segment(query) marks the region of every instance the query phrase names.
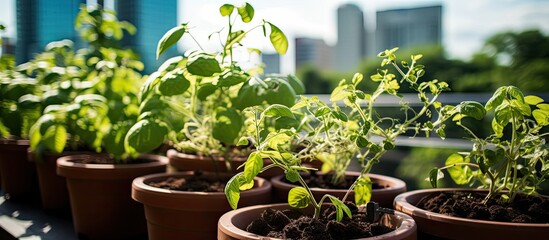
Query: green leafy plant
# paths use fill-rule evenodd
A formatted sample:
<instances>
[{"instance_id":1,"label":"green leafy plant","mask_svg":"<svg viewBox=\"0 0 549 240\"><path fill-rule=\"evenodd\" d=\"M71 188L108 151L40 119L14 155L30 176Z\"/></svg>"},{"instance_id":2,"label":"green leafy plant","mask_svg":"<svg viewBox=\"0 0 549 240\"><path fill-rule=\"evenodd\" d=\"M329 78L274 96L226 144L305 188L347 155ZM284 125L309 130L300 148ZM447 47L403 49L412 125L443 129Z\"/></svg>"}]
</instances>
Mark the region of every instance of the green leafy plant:
<instances>
[{"instance_id":1,"label":"green leafy plant","mask_svg":"<svg viewBox=\"0 0 549 240\"><path fill-rule=\"evenodd\" d=\"M280 29L264 19L260 24L245 30L239 26L251 24L254 14L254 9L250 4L246 3L239 7L228 4L221 5L219 11L222 16L227 18L227 27L210 35L209 39L218 37L222 50L212 53L206 52L192 34L192 28L186 23L177 26L168 31L159 41L157 51L158 56L175 44L184 36L189 36L196 42L198 49L189 50L185 55L169 59L155 72L151 74L141 88L140 95L140 114L139 121L132 128L126 138L126 147L136 152L144 152L156 148L166 139L176 148L182 152L199 154L230 159L235 155L246 155L246 150L234 148L244 135L246 117L241 113L245 107L267 104L282 104L288 106L295 104L296 94L302 93L300 82L293 77L271 77L262 79L257 76L263 70L257 66L246 70L242 66L245 60L237 59L234 53L239 49L244 49L250 54L259 53L258 49L244 47L242 41L251 31L261 28L266 38L267 29L270 29L269 39L278 53L282 54L286 52L288 44L286 37ZM229 160L225 162L230 169ZM241 23L237 24L239 18Z\"/></svg>"},{"instance_id":2,"label":"green leafy plant","mask_svg":"<svg viewBox=\"0 0 549 240\"><path fill-rule=\"evenodd\" d=\"M379 85L370 95L356 88L363 79L362 74L355 74L351 81L342 80L331 94L332 107L315 97L309 98L304 97L291 108L280 105L271 105L262 112L254 108L250 111L259 117L254 120L256 149L249 157L244 166L244 171L233 177L225 190L229 202L233 209L237 207L240 191L250 188L253 184L253 178L261 172L274 167L283 168L287 180L300 184L289 192L288 199L289 206L302 208L312 204L315 209L314 218L319 217L321 204L329 199L336 208L337 220L341 220L345 212L350 218L350 212L344 203L347 195L342 200L330 195L325 195L318 202L315 198L299 172L314 170L301 164L304 160L316 158L324 161L323 170L334 171L334 183L341 180L351 160L355 157L362 166L361 175L354 182L346 194L354 191L356 205L364 205L370 200L372 187L371 182L367 175L374 164L379 162L382 155L395 147L395 141L398 136L410 132L414 135L424 132L428 135L432 131L436 131L439 136L444 137L444 120L450 117L449 109L435 99L448 87L446 83L436 80L422 82L418 80L424 73L424 67L417 62L422 55L412 55L410 65L403 60L399 66L394 48L378 54L383 58L381 66L392 66L400 77L398 78L387 69L381 69L369 78ZM383 93L399 97L398 91L401 85L406 84L417 93L422 105L418 110L412 108L405 102L401 100L401 109L405 116L403 119L381 116L374 107L376 101ZM260 133L265 130L266 122L287 121L284 119L295 119L296 123L273 131L264 137ZM269 158L273 163L263 167L262 158ZM433 118L438 115L436 121L422 120L422 117ZM335 103L342 101L344 109ZM292 148L297 144L301 148Z\"/></svg>"},{"instance_id":3,"label":"green leafy plant","mask_svg":"<svg viewBox=\"0 0 549 240\"><path fill-rule=\"evenodd\" d=\"M484 106L477 102L465 101L454 107L451 111L454 116L453 120L470 135L473 146L470 151L453 154L448 157L443 168L434 168L430 173L429 179L433 187L437 186L437 179L444 177L442 170L447 170L452 179L460 185L480 183L480 187L490 190L485 198L484 203L499 194L504 201L512 202L517 194L535 194L541 183L545 181L549 174L549 165L547 159L549 152L545 140L547 134L544 130L545 126L549 125L549 104L544 103L543 99L535 95L524 96L521 90L513 86L505 86L497 89L493 95ZM471 118L482 120L491 110L492 133L486 137L479 136L468 128L462 119Z\"/></svg>"},{"instance_id":4,"label":"green leafy plant","mask_svg":"<svg viewBox=\"0 0 549 240\"><path fill-rule=\"evenodd\" d=\"M82 149L107 152L111 154L118 160L129 156L124 147L124 138L129 129L136 121L138 114L137 96L142 76L137 72L143 69L143 65L133 51L120 48L117 42L123 37L122 29L130 29L130 33L135 31L132 25L126 22L119 22L113 12L104 10L100 7L92 8L82 6L76 20L76 26L80 28L83 37L89 44L89 48L81 49L76 52L72 51L72 45L68 45L63 41L50 43L46 52L40 55L24 67L28 74L33 74L43 84L46 91L43 98L44 108L43 114L31 130L31 147L39 157L43 151L48 150L54 153L59 153L65 150L68 145L73 150Z\"/></svg>"}]
</instances>

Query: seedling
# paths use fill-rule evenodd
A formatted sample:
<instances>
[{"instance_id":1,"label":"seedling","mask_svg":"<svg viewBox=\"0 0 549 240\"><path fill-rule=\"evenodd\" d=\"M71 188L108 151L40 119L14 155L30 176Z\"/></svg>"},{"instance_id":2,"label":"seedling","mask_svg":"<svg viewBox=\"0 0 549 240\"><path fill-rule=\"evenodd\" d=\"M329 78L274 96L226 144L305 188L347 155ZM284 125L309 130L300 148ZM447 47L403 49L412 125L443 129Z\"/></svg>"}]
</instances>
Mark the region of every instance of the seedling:
<instances>
[{"instance_id":1,"label":"seedling","mask_svg":"<svg viewBox=\"0 0 549 240\"><path fill-rule=\"evenodd\" d=\"M481 187L489 190L483 203L496 196L500 195L505 202L512 202L517 194L535 194L541 183L545 181L549 174L549 164L547 160L549 153L545 139L547 133L544 127L549 125L549 104L544 103L543 99L535 95L524 96L520 89L513 86L505 86L497 89L493 95L484 106L478 102L466 101L461 103L450 111L456 116L452 119L470 135L473 146L469 152L459 152L448 157L443 168L434 168L430 173L429 179L433 187L437 187L437 180L445 176L441 170L447 170L454 182L461 185L480 183ZM478 120L482 120L490 110L493 114L491 118L492 133L486 137L479 136L468 127L462 120L468 117Z\"/></svg>"}]
</instances>

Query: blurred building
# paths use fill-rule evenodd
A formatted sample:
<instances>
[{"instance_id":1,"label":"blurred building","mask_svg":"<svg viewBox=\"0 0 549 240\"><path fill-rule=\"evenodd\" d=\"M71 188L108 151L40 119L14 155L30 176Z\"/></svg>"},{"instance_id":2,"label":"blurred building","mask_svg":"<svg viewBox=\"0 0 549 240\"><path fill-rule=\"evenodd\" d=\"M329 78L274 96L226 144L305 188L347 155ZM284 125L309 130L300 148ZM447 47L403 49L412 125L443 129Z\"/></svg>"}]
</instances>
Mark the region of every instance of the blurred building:
<instances>
[{"instance_id":1,"label":"blurred building","mask_svg":"<svg viewBox=\"0 0 549 240\"><path fill-rule=\"evenodd\" d=\"M295 38L295 58L296 70L302 66L306 65L310 65L314 66L319 69L326 69L331 68L331 47L326 44L323 39L305 38Z\"/></svg>"},{"instance_id":2,"label":"blurred building","mask_svg":"<svg viewBox=\"0 0 549 240\"><path fill-rule=\"evenodd\" d=\"M376 52L378 52L395 47L403 48L407 48L419 45L432 44L441 44L442 36L442 6L431 6L429 7L424 7L405 9L399 9L382 11L378 11L376 15Z\"/></svg>"},{"instance_id":3,"label":"blurred building","mask_svg":"<svg viewBox=\"0 0 549 240\"><path fill-rule=\"evenodd\" d=\"M262 61L265 65L264 70L264 74L279 74L281 69L280 62L280 56L278 53L268 54L263 53L261 56L262 60Z\"/></svg>"},{"instance_id":4,"label":"blurred building","mask_svg":"<svg viewBox=\"0 0 549 240\"><path fill-rule=\"evenodd\" d=\"M87 0L66 0L62 1L40 0L16 0L17 38L17 43L16 58L17 63L22 63L31 59L34 53L42 51L45 46L50 42L65 39L69 39L77 43L80 37L74 27L74 21L79 11L80 4L85 4Z\"/></svg>"},{"instance_id":5,"label":"blurred building","mask_svg":"<svg viewBox=\"0 0 549 240\"><path fill-rule=\"evenodd\" d=\"M123 42L124 46L130 47L140 54L141 59L145 66L144 73L150 73L156 70L165 60L178 54L176 44L168 50L157 61L156 56L157 43L166 32L177 25L177 0L165 0L161 1L151 0L120 0L115 2L115 8L118 14L118 19L128 21L135 25L137 30L135 35L125 35Z\"/></svg>"},{"instance_id":6,"label":"blurred building","mask_svg":"<svg viewBox=\"0 0 549 240\"><path fill-rule=\"evenodd\" d=\"M2 42L1 51L0 53L3 55L9 54L10 55L14 55L15 53L15 40L12 38L2 37Z\"/></svg>"},{"instance_id":7,"label":"blurred building","mask_svg":"<svg viewBox=\"0 0 549 240\"><path fill-rule=\"evenodd\" d=\"M363 13L359 7L353 4L345 4L337 8L337 43L335 49L335 53L334 66L336 70L345 71L355 70L359 64L366 55L367 42L366 41L366 32L364 24L364 17Z\"/></svg>"}]
</instances>

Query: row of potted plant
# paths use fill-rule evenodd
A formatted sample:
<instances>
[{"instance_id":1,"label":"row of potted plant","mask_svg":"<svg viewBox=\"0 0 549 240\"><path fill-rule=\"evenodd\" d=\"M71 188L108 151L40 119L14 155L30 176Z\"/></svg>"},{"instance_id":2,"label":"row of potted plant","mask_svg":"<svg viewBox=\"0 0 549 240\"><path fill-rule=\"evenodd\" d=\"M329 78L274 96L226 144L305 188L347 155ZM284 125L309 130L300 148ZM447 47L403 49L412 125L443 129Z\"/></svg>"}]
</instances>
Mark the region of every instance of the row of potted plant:
<instances>
[{"instance_id":1,"label":"row of potted plant","mask_svg":"<svg viewBox=\"0 0 549 240\"><path fill-rule=\"evenodd\" d=\"M265 237L329 239L374 237L400 239L415 239L417 228L421 237L432 236L453 239L484 237L503 239L529 238L540 239L548 232L547 197L536 197L536 187L547 178L545 134L543 127L548 123L549 109L540 97L526 96L515 87L501 87L485 106L468 100L456 106L443 106L437 99L449 86L438 80L422 81L425 67L420 64L421 54L402 61L395 55L396 49L383 51L381 69L369 79L378 85L370 94L358 89L364 77L358 73L349 81L343 79L331 94L330 105L314 97L302 97L303 87L295 76L258 78L261 67L244 69L245 64L234 56L243 48L254 55L258 50L245 48L243 41L250 31L261 28L279 54L285 53L288 45L287 39L278 27L264 20L258 25L245 30L238 24L247 25L254 19L254 8L247 3L239 7L224 3L218 11L229 21L227 27L211 35L220 39L222 51L213 54L199 49L168 60L145 80L138 93L117 95L116 89L125 89L117 77L131 78L136 63L124 58L125 54L119 52L104 54L106 45L94 48L101 50L86 60L86 72L79 76L69 75L69 67L61 74L51 69L32 70L38 80L51 73L59 87L76 98L73 102L44 108L42 114L38 103L35 128L25 131L35 152L45 148L62 151L67 142L76 147L79 140L98 151L105 150L121 159L152 151L167 144L175 149L168 152L169 164L185 172L163 173L168 160L163 156L151 157L157 160L124 161L131 164L104 164L119 163L104 155L82 155L57 159L57 173L67 178L76 232L91 238L116 238L142 237L145 231L143 212L133 199L144 204L149 239L197 238L258 239ZM471 193L464 189L447 193L435 188L434 200L427 200L429 193L406 192L405 183L399 180L369 173L384 153L393 149L397 136L435 133L444 140L445 122L451 119L470 133L474 144L471 151L450 156L443 167L434 169L428 176L433 186L446 169L457 184L481 183L489 192ZM400 87L408 87L417 93L422 106L414 109L401 100L403 118L382 115L376 111L375 102L381 94L398 96ZM182 24L168 31L158 43L158 56L184 36L194 38L188 24ZM465 126L470 117L480 121L493 108L493 135L479 137ZM81 24L93 27L85 33L107 38L113 34L101 35L102 13L86 11L79 15ZM453 210L438 203L453 204L468 200L475 201L472 215L460 215L463 207ZM98 87L76 92L71 88L78 79L95 80ZM532 223L495 223L509 207L517 210L512 220ZM339 186L340 190L327 191L312 185L315 178L327 186ZM351 161L358 161L362 172L351 174L346 171ZM8 98L21 105L25 102L21 95ZM502 236L496 236L492 228L503 225ZM431 214L421 208L440 210L450 217L437 213ZM100 206L114 205L119 202L114 210L98 210ZM76 215L82 216L98 228L76 219ZM103 183L119 187L108 193ZM114 29L131 29L125 22ZM458 233L450 232L449 226L458 226ZM395 209L401 212L389 210L396 196ZM288 204L263 205L274 201ZM135 171L142 166L149 166L148 170ZM94 178L93 182L85 182L83 178ZM481 218L487 219L473 222L470 218ZM97 186L102 193L90 191ZM441 218L443 223L429 222ZM83 210L75 210L78 205L84 206ZM492 207L497 202L503 207ZM272 187L275 199L271 201Z\"/></svg>"}]
</instances>

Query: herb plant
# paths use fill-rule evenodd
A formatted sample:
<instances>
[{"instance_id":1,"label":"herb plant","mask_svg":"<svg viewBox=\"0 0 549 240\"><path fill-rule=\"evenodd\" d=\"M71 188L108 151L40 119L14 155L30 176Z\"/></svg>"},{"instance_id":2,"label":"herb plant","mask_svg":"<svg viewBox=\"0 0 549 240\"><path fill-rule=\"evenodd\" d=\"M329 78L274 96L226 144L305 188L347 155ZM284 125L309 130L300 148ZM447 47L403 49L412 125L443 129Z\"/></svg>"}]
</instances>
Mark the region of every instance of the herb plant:
<instances>
[{"instance_id":1,"label":"herb plant","mask_svg":"<svg viewBox=\"0 0 549 240\"><path fill-rule=\"evenodd\" d=\"M549 174L549 164L547 160L549 152L545 139L547 133L543 127L549 125L549 104L544 103L543 99L535 95L524 96L520 89L513 86L505 86L497 89L493 95L484 106L477 102L467 101L461 103L450 111L456 116L452 119L470 135L473 146L470 151L453 154L447 158L445 166L441 168L434 168L430 173L430 183L436 188L438 179L444 177L442 170L447 170L454 182L461 185L480 183L480 187L488 189L488 193L483 201L485 203L499 194L504 201L512 202L517 194L535 194L541 183L547 179ZM491 119L492 133L486 137L479 136L472 131L463 120L470 117L481 121L492 110Z\"/></svg>"},{"instance_id":2,"label":"herb plant","mask_svg":"<svg viewBox=\"0 0 549 240\"><path fill-rule=\"evenodd\" d=\"M140 114L139 121L132 128L126 138L126 147L136 152L146 152L159 146L166 139L177 149L183 152L223 158L229 160L235 155L245 155L242 149L236 151L235 146L244 134L246 117L241 113L245 107L267 104L282 104L288 106L295 104L296 90L301 90L300 82L293 77L273 77L262 79L256 74L262 70L257 66L247 70L242 67L245 60L235 58L235 52L243 49L252 54L260 53L258 49L244 47L242 41L252 31L262 29L266 38L268 28L270 42L279 54L285 54L288 46L287 38L281 30L273 24L264 20L260 24L245 30L241 27L250 24L254 16L254 9L250 4L246 3L239 8L227 3L219 8L220 15L227 18L227 26L219 31L213 33L208 37L220 42L220 51L212 53L205 51L198 40L192 34L192 28L186 23L172 28L158 42L157 57L174 44L182 37L187 35L195 41L198 49L188 50L185 55L169 59L155 72L150 75L142 87L140 93ZM229 170L229 161L225 161Z\"/></svg>"},{"instance_id":3,"label":"herb plant","mask_svg":"<svg viewBox=\"0 0 549 240\"><path fill-rule=\"evenodd\" d=\"M449 117L448 107L443 107L436 99L449 86L444 82L436 80L424 82L418 81L424 73L424 67L417 62L422 55L412 56L410 65L403 60L399 66L396 60L396 48L382 52L378 55L383 58L381 66L392 66L400 78L386 69L381 69L369 78L378 84L377 88L370 94L365 93L357 88L363 79L362 74L355 74L351 81L342 80L331 94L332 107L315 97L309 98L304 97L291 108L280 105L272 105L261 112L254 108L252 112L259 116L254 123L256 136L252 136L256 143L256 151L251 153L244 166L244 171L231 179L225 190L229 202L233 209L237 207L240 190L250 189L253 184L253 179L258 173L274 167L282 168L285 172L285 176L289 181L298 183L302 186L292 188L288 196L288 203L293 207L303 208L311 204L315 209L314 217L319 218L321 204L329 199L336 208L336 220L341 220L344 213L350 216L350 212L344 203L348 194L354 190L356 205L365 205L371 198L371 182L367 175L384 153L394 148L396 138L400 135L411 132L415 135L421 132L428 134L434 130L444 138L444 120ZM334 181L341 181L350 162L355 156L362 167L361 176L356 179L342 200L330 195L325 195L318 202L299 173L303 171L316 170L300 165L304 159L318 158L324 162L323 170L334 170ZM418 93L418 97L423 104L419 110L414 110L405 102L401 102L402 111L405 115L404 119L399 119L381 116L374 108L376 100L384 93L398 97L401 84L405 84ZM265 122L289 119L296 119L298 124L279 129L270 133L265 137L260 135ZM272 164L263 167L262 157L272 159ZM432 118L438 116L435 121L421 121L422 116ZM295 152L291 146L297 142L301 147ZM338 101L343 101L344 109L336 105Z\"/></svg>"},{"instance_id":4,"label":"herb plant","mask_svg":"<svg viewBox=\"0 0 549 240\"><path fill-rule=\"evenodd\" d=\"M88 8L83 5L76 19L76 26L80 28L83 39L89 43L89 47L75 52L60 42L49 44L54 54L43 54L34 61L28 64L27 71L37 76L47 89L43 101L45 105L43 114L31 130L31 147L39 157L43 151L48 150L54 153L59 153L65 150L67 145L73 150L82 150L105 151L111 154L117 159L128 157L124 147L123 139L128 130L136 121L138 112L137 99L138 86L141 81L141 75L137 72L143 69L143 65L137 58L136 54L129 50L119 48L118 42L123 36L122 30L126 29L130 33L135 31L132 25L126 22L119 22L114 13L100 8Z\"/></svg>"}]
</instances>

